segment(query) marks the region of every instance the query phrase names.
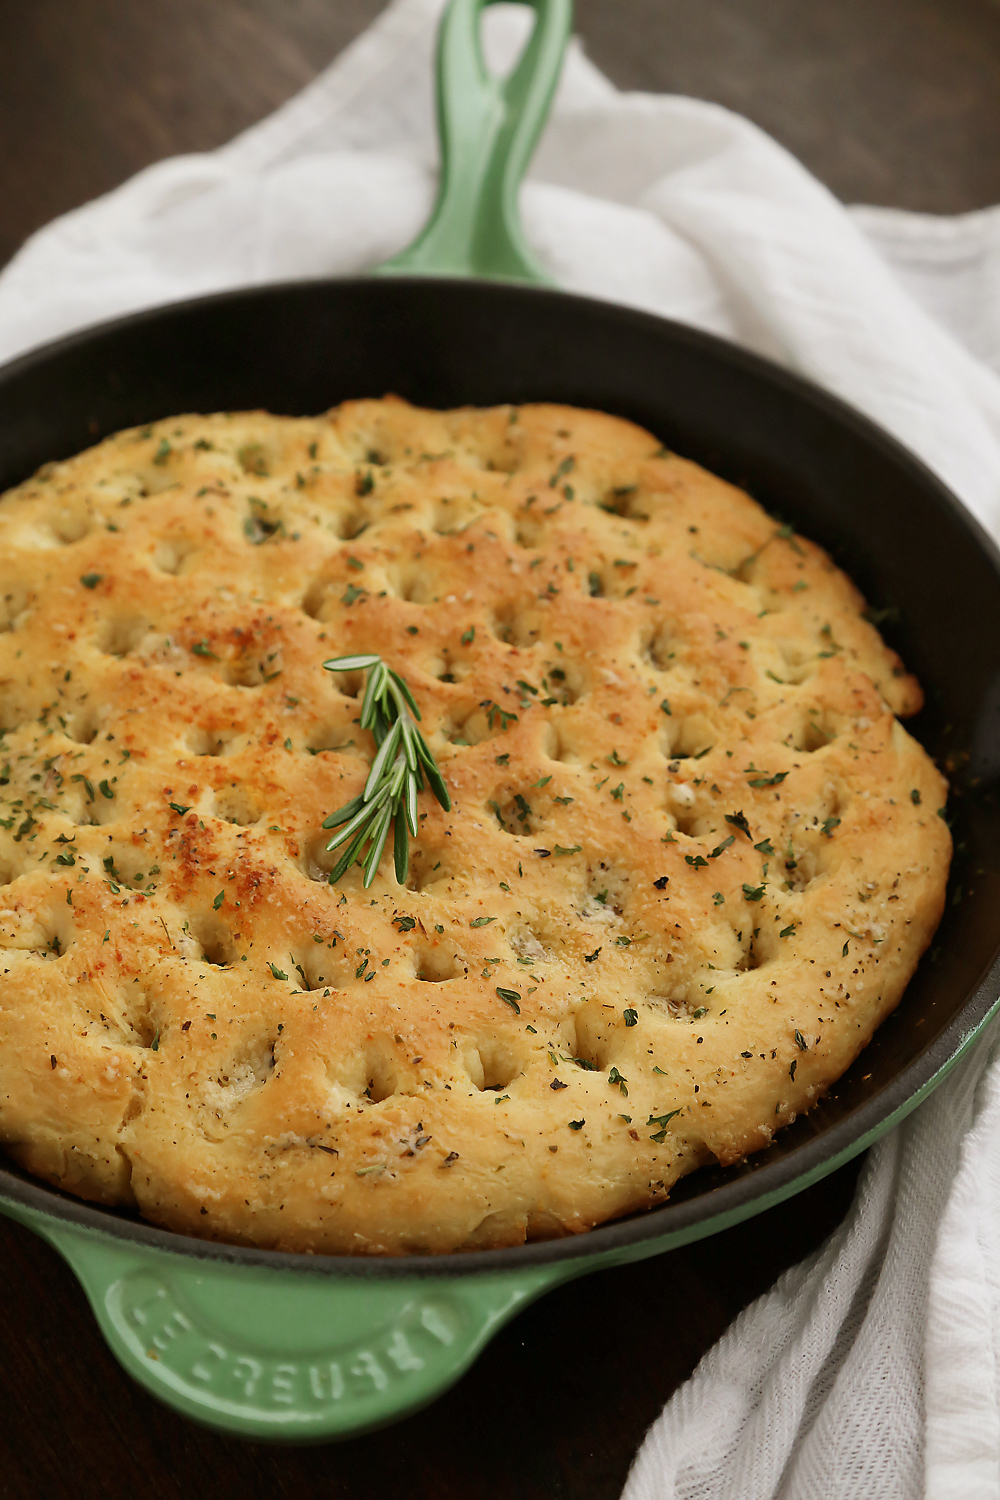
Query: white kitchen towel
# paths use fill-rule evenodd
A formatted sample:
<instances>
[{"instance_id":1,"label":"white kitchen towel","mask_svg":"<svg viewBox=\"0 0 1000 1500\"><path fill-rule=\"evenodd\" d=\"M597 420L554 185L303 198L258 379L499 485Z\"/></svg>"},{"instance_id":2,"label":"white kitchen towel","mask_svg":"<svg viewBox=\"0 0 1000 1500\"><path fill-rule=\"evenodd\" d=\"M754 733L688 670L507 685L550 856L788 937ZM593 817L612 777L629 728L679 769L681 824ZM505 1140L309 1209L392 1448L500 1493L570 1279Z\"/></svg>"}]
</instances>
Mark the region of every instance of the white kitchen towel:
<instances>
[{"instance_id":1,"label":"white kitchen towel","mask_svg":"<svg viewBox=\"0 0 1000 1500\"><path fill-rule=\"evenodd\" d=\"M699 100L618 93L574 45L522 202L527 235L554 278L567 288L648 308L735 339L817 380L883 424L947 480L991 531L1000 529L1000 210L942 219L870 208L846 210L787 153L747 121ZM745 1312L666 1407L641 1449L626 1486L626 1500L890 1500L1000 1500L1000 1061L984 1043L919 1112L870 1153L849 1218L823 1249ZM0 275L0 358L109 315L224 287L363 270L398 249L416 232L433 199L436 158L431 83L434 30L443 0L398 0L299 97L219 151L165 161L36 234ZM522 8L499 6L486 15L488 52L498 67L516 55L528 22Z\"/></svg>"}]
</instances>

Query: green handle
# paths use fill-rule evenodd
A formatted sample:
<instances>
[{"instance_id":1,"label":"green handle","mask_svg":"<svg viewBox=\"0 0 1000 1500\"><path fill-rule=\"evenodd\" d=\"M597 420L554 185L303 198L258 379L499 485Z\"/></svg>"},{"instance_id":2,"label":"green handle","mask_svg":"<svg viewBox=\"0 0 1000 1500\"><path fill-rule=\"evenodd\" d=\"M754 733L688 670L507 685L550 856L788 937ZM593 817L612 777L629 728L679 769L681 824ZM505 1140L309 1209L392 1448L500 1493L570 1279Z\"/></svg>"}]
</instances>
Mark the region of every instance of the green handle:
<instances>
[{"instance_id":1,"label":"green handle","mask_svg":"<svg viewBox=\"0 0 1000 1500\"><path fill-rule=\"evenodd\" d=\"M500 1272L434 1276L380 1277L363 1273L325 1275L288 1267L244 1265L161 1250L112 1238L105 1232L63 1222L35 1206L0 1196L0 1210L45 1238L63 1255L83 1285L108 1344L126 1370L155 1395L185 1415L222 1430L254 1439L327 1440L354 1435L402 1418L444 1392L466 1370L499 1327L544 1292L579 1275L655 1255L719 1231L771 1207L829 1174L896 1125L941 1082L1000 1011L1000 1001L963 1037L953 1056L908 1100L870 1132L791 1181L718 1214L652 1238L623 1243L592 1254Z\"/></svg>"},{"instance_id":2,"label":"green handle","mask_svg":"<svg viewBox=\"0 0 1000 1500\"><path fill-rule=\"evenodd\" d=\"M518 190L548 115L572 26L572 0L528 0L537 13L534 31L514 70L503 80L488 73L480 42L480 15L487 0L451 0L440 25L437 58L437 98L441 169L438 197L429 222L411 245L377 269L381 272L477 276L548 284L549 279L534 260L523 235L517 205Z\"/></svg>"},{"instance_id":3,"label":"green handle","mask_svg":"<svg viewBox=\"0 0 1000 1500\"><path fill-rule=\"evenodd\" d=\"M440 1395L466 1370L498 1328L525 1305L572 1271L552 1266L507 1274L443 1278L389 1278L325 1275L236 1265L131 1246L18 1206L13 1215L47 1239L63 1255L83 1285L107 1343L127 1372L166 1404L202 1423L255 1440L318 1441L355 1435L406 1416Z\"/></svg>"}]
</instances>

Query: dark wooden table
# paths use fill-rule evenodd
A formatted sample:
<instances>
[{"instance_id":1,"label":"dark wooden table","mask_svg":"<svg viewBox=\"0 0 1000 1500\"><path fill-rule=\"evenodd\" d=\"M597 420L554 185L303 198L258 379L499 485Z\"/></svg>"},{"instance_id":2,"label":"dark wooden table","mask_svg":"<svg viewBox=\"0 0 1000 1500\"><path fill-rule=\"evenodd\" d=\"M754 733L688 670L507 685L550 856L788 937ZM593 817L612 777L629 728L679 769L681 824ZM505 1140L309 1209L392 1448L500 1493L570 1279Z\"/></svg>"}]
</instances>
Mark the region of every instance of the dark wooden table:
<instances>
[{"instance_id":1,"label":"dark wooden table","mask_svg":"<svg viewBox=\"0 0 1000 1500\"><path fill-rule=\"evenodd\" d=\"M19 1227L0 1221L5 1293L0 1304L0 1497L4 1500L240 1496L242 1500L353 1500L375 1494L394 1500L612 1500L648 1424L739 1310L823 1240L847 1210L858 1171L855 1163L783 1206L705 1242L626 1269L598 1274L550 1294L504 1329L465 1378L433 1407L382 1434L320 1448L294 1450L243 1444L195 1427L158 1405L124 1375L103 1344L78 1285L55 1254ZM840 0L836 6L773 0L577 0L578 27L596 61L620 86L686 92L737 108L782 140L843 198L944 213L1000 201L996 106L1000 82L1000 9L993 0ZM0 264L38 226L165 154L212 148L274 108L320 70L380 9L379 0L4 0L0 8L0 139Z\"/></svg>"}]
</instances>

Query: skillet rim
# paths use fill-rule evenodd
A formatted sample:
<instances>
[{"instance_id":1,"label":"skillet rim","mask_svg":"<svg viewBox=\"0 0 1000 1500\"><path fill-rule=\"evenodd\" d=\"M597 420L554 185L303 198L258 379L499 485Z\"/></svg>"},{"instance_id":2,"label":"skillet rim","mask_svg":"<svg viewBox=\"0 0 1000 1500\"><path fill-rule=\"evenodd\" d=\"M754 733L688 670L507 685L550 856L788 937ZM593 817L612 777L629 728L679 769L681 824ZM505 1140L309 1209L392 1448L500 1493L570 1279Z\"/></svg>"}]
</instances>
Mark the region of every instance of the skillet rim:
<instances>
[{"instance_id":1,"label":"skillet rim","mask_svg":"<svg viewBox=\"0 0 1000 1500\"><path fill-rule=\"evenodd\" d=\"M254 1268L371 1279L468 1275L620 1257L634 1247L655 1254L654 1241L683 1242L709 1235L726 1223L748 1218L833 1171L885 1133L930 1092L967 1047L978 1038L1000 1006L1000 922L993 955L948 1024L928 1046L846 1116L772 1162L730 1169L736 1176L705 1191L568 1237L492 1250L456 1251L433 1255L378 1256L312 1255L199 1239L76 1198L0 1162L0 1198L38 1215L95 1232L144 1252L160 1252ZM489 296L555 300L584 317L609 317L652 331L730 366L787 396L806 402L821 418L843 428L922 488L927 499L958 523L1000 584L1000 547L966 506L921 458L850 402L804 376L716 334L632 306L546 287L472 277L360 275L349 277L302 278L227 289L136 310L81 327L21 353L0 366L0 406L7 384L50 360L136 326L165 323L215 307L330 291L362 293L397 288L488 292Z\"/></svg>"}]
</instances>

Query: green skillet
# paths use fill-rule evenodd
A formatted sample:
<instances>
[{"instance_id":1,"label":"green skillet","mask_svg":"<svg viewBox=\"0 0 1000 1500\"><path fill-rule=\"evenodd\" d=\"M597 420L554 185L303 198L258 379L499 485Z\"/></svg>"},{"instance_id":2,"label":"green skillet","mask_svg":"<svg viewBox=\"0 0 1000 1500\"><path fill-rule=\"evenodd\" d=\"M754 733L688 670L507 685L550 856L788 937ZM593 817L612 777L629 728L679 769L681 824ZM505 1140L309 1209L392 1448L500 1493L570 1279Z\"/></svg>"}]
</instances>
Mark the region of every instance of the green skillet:
<instances>
[{"instance_id":1,"label":"green skillet","mask_svg":"<svg viewBox=\"0 0 1000 1500\"><path fill-rule=\"evenodd\" d=\"M562 1281L662 1252L739 1222L816 1182L892 1128L935 1087L993 1017L1000 992L1000 823L993 789L1000 769L1000 570L994 545L933 475L863 416L805 382L720 340L641 313L563 294L546 286L519 229L516 193L549 109L571 23L570 0L534 0L536 27L519 64L503 83L487 74L478 42L482 0L453 0L440 28L438 99L443 165L437 208L417 242L374 277L299 283L210 297L101 325L35 352L0 371L0 490L49 459L77 452L105 433L183 410L266 409L313 413L346 398L392 391L429 406L550 399L612 411L641 422L672 448L739 482L833 552L873 601L899 612L886 632L929 691L916 731L933 754L957 767L955 892L931 961L925 960L898 1009L843 1080L769 1149L736 1168L703 1170L679 1184L667 1206L574 1238L480 1253L379 1261L285 1255L196 1241L67 1197L7 1167L0 1169L0 1208L53 1244L77 1273L111 1349L138 1382L183 1414L244 1437L316 1441L358 1433L409 1414L454 1383L505 1320Z\"/></svg>"}]
</instances>

